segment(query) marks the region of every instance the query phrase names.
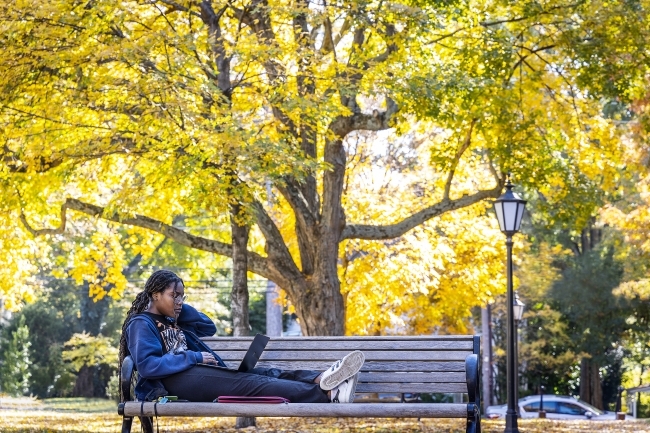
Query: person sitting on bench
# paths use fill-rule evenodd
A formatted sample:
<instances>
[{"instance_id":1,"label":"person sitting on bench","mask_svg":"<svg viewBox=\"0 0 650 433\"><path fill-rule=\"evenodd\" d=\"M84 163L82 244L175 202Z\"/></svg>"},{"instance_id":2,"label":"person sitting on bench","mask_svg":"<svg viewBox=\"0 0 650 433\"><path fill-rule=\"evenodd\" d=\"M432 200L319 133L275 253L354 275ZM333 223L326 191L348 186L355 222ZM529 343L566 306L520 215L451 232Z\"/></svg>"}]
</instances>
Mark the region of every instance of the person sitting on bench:
<instances>
[{"instance_id":1,"label":"person sitting on bench","mask_svg":"<svg viewBox=\"0 0 650 433\"><path fill-rule=\"evenodd\" d=\"M145 282L144 290L137 295L123 323L119 352L120 369L125 356L131 355L138 373L138 380L135 389L137 401L151 401L165 395L174 395L180 399L196 402L211 402L220 396L278 396L297 403L352 403L359 371L366 359L361 351L354 351L334 363L327 371L297 370L285 371L274 368L255 368L247 372L241 372L202 365L211 364L226 367L225 363L200 338L214 335L217 327L207 316L184 302L184 284L180 277L168 270L157 270Z\"/></svg>"}]
</instances>

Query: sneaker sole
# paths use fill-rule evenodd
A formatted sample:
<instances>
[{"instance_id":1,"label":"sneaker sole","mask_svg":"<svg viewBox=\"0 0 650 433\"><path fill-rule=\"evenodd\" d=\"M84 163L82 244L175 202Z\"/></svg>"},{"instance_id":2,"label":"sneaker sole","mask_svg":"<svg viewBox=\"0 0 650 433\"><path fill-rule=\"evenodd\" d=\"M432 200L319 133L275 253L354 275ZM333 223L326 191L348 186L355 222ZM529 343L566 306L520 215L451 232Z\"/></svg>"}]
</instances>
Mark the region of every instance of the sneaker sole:
<instances>
[{"instance_id":1,"label":"sneaker sole","mask_svg":"<svg viewBox=\"0 0 650 433\"><path fill-rule=\"evenodd\" d=\"M322 389L327 391L331 390L347 379L351 377L359 371L365 361L365 357L361 351L356 351L347 355L342 359L340 369L320 381L320 386Z\"/></svg>"}]
</instances>

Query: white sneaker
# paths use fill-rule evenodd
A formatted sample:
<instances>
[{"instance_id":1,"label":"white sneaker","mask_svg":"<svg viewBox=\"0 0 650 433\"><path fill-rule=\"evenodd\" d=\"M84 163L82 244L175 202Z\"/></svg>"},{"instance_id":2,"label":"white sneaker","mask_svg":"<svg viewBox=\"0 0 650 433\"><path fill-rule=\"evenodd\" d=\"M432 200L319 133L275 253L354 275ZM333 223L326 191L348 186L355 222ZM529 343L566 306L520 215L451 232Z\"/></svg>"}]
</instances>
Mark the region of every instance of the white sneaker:
<instances>
[{"instance_id":1,"label":"white sneaker","mask_svg":"<svg viewBox=\"0 0 650 433\"><path fill-rule=\"evenodd\" d=\"M345 380L335 388L331 390L331 403L353 403L357 380L358 378L358 373L349 378Z\"/></svg>"},{"instance_id":2,"label":"white sneaker","mask_svg":"<svg viewBox=\"0 0 650 433\"><path fill-rule=\"evenodd\" d=\"M340 360L335 362L329 369L322 373L320 383L320 387L324 390L332 390L341 384L346 380L357 374L363 365L365 360L365 356L362 352L357 350L350 353Z\"/></svg>"}]
</instances>

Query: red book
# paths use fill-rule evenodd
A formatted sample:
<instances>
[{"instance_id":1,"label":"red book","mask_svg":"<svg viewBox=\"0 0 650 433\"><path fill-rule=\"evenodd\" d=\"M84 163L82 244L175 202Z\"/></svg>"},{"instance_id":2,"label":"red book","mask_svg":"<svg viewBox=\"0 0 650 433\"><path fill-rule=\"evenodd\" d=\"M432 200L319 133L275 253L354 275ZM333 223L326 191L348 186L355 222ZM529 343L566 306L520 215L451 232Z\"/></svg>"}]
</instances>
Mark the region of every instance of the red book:
<instances>
[{"instance_id":1,"label":"red book","mask_svg":"<svg viewBox=\"0 0 650 433\"><path fill-rule=\"evenodd\" d=\"M218 403L238 403L261 404L268 404L291 403L288 399L282 397L276 396L221 396L214 400Z\"/></svg>"}]
</instances>

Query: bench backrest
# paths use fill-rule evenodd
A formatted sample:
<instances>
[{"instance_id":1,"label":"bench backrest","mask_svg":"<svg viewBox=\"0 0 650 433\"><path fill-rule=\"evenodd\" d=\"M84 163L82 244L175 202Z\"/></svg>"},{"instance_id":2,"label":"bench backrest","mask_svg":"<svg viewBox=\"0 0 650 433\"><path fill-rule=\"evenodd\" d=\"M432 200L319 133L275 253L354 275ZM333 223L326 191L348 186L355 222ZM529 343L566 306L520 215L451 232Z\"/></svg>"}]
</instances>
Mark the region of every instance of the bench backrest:
<instances>
[{"instance_id":1,"label":"bench backrest","mask_svg":"<svg viewBox=\"0 0 650 433\"><path fill-rule=\"evenodd\" d=\"M365 355L365 362L360 374L356 392L363 393L468 393L468 388L465 359L470 355L479 353L479 337L471 336L426 336L338 337L277 337L270 340L257 365L259 367L274 367L282 369L298 369L325 370L336 360L353 350L362 350ZM211 337L202 339L231 367L237 368L253 337Z\"/></svg>"}]
</instances>

